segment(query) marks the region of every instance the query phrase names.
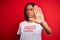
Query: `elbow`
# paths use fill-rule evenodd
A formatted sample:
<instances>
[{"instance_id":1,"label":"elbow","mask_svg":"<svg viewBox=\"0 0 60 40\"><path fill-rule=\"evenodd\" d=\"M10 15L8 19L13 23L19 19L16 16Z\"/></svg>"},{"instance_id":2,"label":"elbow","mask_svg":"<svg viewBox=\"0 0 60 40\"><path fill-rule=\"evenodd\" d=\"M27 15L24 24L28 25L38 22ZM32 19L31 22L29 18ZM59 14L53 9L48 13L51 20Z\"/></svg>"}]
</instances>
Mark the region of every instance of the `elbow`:
<instances>
[{"instance_id":1,"label":"elbow","mask_svg":"<svg viewBox=\"0 0 60 40\"><path fill-rule=\"evenodd\" d=\"M48 32L47 34L52 34L52 32Z\"/></svg>"},{"instance_id":2,"label":"elbow","mask_svg":"<svg viewBox=\"0 0 60 40\"><path fill-rule=\"evenodd\" d=\"M44 31L48 34L52 34L52 30L50 29Z\"/></svg>"},{"instance_id":3,"label":"elbow","mask_svg":"<svg viewBox=\"0 0 60 40\"><path fill-rule=\"evenodd\" d=\"M52 30L50 30L46 33L48 34L52 34Z\"/></svg>"}]
</instances>

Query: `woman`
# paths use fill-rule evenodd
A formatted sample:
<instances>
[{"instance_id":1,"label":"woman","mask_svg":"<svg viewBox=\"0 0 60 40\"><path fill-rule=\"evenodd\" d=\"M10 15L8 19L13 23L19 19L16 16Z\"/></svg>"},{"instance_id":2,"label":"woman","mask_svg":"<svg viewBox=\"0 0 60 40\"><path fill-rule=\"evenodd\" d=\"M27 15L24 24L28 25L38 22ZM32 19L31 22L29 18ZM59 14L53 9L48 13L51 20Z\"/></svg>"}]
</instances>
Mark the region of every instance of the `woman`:
<instances>
[{"instance_id":1,"label":"woman","mask_svg":"<svg viewBox=\"0 0 60 40\"><path fill-rule=\"evenodd\" d=\"M39 7L33 3L29 3L25 5L24 12L25 18L26 20L21 22L19 25L19 30L18 28L17 34L18 34L20 39L18 40L42 40L41 35L43 29L46 33L51 34L52 32L48 25L44 19L44 17L40 7Z\"/></svg>"}]
</instances>

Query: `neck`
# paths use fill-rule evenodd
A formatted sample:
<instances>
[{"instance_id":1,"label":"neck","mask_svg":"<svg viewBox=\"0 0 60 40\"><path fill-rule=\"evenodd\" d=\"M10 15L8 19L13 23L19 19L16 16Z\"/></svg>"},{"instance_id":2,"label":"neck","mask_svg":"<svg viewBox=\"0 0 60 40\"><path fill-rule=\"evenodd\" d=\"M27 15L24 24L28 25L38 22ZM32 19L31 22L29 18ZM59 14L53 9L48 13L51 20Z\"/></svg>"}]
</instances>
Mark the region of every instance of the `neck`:
<instances>
[{"instance_id":1,"label":"neck","mask_svg":"<svg viewBox=\"0 0 60 40\"><path fill-rule=\"evenodd\" d=\"M28 22L32 22L32 20L27 20Z\"/></svg>"}]
</instances>

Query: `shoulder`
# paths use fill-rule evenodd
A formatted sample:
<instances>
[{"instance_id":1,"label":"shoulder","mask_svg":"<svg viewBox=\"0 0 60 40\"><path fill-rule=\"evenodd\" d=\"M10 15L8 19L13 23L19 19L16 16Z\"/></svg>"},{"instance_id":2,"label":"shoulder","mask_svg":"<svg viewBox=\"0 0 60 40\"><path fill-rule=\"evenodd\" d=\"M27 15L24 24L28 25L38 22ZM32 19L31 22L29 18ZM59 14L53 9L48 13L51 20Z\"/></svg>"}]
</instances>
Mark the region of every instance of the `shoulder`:
<instances>
[{"instance_id":1,"label":"shoulder","mask_svg":"<svg viewBox=\"0 0 60 40\"><path fill-rule=\"evenodd\" d=\"M27 21L23 21L18 24L20 25L27 23L25 22Z\"/></svg>"}]
</instances>

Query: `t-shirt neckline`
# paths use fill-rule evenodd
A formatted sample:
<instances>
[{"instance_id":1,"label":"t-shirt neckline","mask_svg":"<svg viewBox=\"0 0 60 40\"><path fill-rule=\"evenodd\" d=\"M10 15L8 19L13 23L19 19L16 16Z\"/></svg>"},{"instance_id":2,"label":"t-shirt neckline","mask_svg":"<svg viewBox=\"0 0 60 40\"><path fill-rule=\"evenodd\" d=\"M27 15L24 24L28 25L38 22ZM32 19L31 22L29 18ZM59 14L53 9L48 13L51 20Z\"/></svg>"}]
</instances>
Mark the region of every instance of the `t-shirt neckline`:
<instances>
[{"instance_id":1,"label":"t-shirt neckline","mask_svg":"<svg viewBox=\"0 0 60 40\"><path fill-rule=\"evenodd\" d=\"M31 21L33 22L31 22L25 21L30 24L35 22Z\"/></svg>"}]
</instances>

